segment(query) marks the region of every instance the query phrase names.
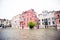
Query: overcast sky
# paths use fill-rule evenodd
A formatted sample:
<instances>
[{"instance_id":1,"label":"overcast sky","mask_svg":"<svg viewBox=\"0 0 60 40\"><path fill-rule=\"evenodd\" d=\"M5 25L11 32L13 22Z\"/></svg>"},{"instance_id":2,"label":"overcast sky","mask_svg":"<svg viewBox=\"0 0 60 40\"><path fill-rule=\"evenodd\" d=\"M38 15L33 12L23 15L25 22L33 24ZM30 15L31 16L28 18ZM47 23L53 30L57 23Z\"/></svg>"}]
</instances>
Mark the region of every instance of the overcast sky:
<instances>
[{"instance_id":1,"label":"overcast sky","mask_svg":"<svg viewBox=\"0 0 60 40\"><path fill-rule=\"evenodd\" d=\"M4 19L2 18L9 19L10 19L14 16L18 14L20 14L24 11L31 9L33 9L38 13L36 14L40 14L43 10L50 10L48 11L56 10L60 10L60 0L0 0L0 20L1 18Z\"/></svg>"}]
</instances>

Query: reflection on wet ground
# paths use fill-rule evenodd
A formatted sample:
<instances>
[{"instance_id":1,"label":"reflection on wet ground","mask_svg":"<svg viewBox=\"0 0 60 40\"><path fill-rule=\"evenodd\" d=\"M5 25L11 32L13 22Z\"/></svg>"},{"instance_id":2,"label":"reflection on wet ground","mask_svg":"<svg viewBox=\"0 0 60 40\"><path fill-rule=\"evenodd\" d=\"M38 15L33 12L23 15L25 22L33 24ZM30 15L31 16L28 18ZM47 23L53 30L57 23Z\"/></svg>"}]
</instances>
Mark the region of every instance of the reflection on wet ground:
<instances>
[{"instance_id":1,"label":"reflection on wet ground","mask_svg":"<svg viewBox=\"0 0 60 40\"><path fill-rule=\"evenodd\" d=\"M27 30L29 29L25 30L27 29L20 30L20 29L6 28L6 29L0 28L0 40L60 40L60 32L56 30L52 29L35 29L29 30L31 29Z\"/></svg>"}]
</instances>

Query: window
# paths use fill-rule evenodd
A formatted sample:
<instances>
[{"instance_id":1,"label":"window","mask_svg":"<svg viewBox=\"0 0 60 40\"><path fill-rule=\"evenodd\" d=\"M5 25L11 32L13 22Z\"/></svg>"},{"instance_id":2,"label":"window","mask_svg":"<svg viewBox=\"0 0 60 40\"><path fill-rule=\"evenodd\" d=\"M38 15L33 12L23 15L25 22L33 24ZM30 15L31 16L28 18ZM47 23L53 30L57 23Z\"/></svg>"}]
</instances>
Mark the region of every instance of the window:
<instances>
[{"instance_id":1,"label":"window","mask_svg":"<svg viewBox=\"0 0 60 40\"><path fill-rule=\"evenodd\" d=\"M47 19L50 20L50 18Z\"/></svg>"},{"instance_id":2,"label":"window","mask_svg":"<svg viewBox=\"0 0 60 40\"><path fill-rule=\"evenodd\" d=\"M41 24L39 23L38 23L39 25Z\"/></svg>"},{"instance_id":3,"label":"window","mask_svg":"<svg viewBox=\"0 0 60 40\"><path fill-rule=\"evenodd\" d=\"M26 15L29 16L29 14Z\"/></svg>"},{"instance_id":4,"label":"window","mask_svg":"<svg viewBox=\"0 0 60 40\"><path fill-rule=\"evenodd\" d=\"M59 18L59 15L58 16Z\"/></svg>"},{"instance_id":5,"label":"window","mask_svg":"<svg viewBox=\"0 0 60 40\"><path fill-rule=\"evenodd\" d=\"M39 19L39 21L40 21L40 20Z\"/></svg>"},{"instance_id":6,"label":"window","mask_svg":"<svg viewBox=\"0 0 60 40\"><path fill-rule=\"evenodd\" d=\"M24 20L25 22L25 17Z\"/></svg>"},{"instance_id":7,"label":"window","mask_svg":"<svg viewBox=\"0 0 60 40\"><path fill-rule=\"evenodd\" d=\"M25 26L25 23L24 24Z\"/></svg>"},{"instance_id":8,"label":"window","mask_svg":"<svg viewBox=\"0 0 60 40\"><path fill-rule=\"evenodd\" d=\"M9 23L7 22L6 22L7 24Z\"/></svg>"},{"instance_id":9,"label":"window","mask_svg":"<svg viewBox=\"0 0 60 40\"><path fill-rule=\"evenodd\" d=\"M45 22L49 21L46 19L48 18L44 19L44 23Z\"/></svg>"},{"instance_id":10,"label":"window","mask_svg":"<svg viewBox=\"0 0 60 40\"><path fill-rule=\"evenodd\" d=\"M23 15L22 17L24 17Z\"/></svg>"},{"instance_id":11,"label":"window","mask_svg":"<svg viewBox=\"0 0 60 40\"><path fill-rule=\"evenodd\" d=\"M44 23L46 21L44 18Z\"/></svg>"},{"instance_id":12,"label":"window","mask_svg":"<svg viewBox=\"0 0 60 40\"><path fill-rule=\"evenodd\" d=\"M44 25L44 23L41 24Z\"/></svg>"},{"instance_id":13,"label":"window","mask_svg":"<svg viewBox=\"0 0 60 40\"><path fill-rule=\"evenodd\" d=\"M55 18L52 18L53 21Z\"/></svg>"},{"instance_id":14,"label":"window","mask_svg":"<svg viewBox=\"0 0 60 40\"><path fill-rule=\"evenodd\" d=\"M43 15L43 16L47 16L47 13L46 13L44 14Z\"/></svg>"},{"instance_id":15,"label":"window","mask_svg":"<svg viewBox=\"0 0 60 40\"><path fill-rule=\"evenodd\" d=\"M48 25L48 22L45 22L45 25Z\"/></svg>"},{"instance_id":16,"label":"window","mask_svg":"<svg viewBox=\"0 0 60 40\"><path fill-rule=\"evenodd\" d=\"M47 22L47 17L46 20Z\"/></svg>"},{"instance_id":17,"label":"window","mask_svg":"<svg viewBox=\"0 0 60 40\"><path fill-rule=\"evenodd\" d=\"M49 24L50 26L50 21Z\"/></svg>"},{"instance_id":18,"label":"window","mask_svg":"<svg viewBox=\"0 0 60 40\"><path fill-rule=\"evenodd\" d=\"M52 23L55 24L54 20Z\"/></svg>"},{"instance_id":19,"label":"window","mask_svg":"<svg viewBox=\"0 0 60 40\"><path fill-rule=\"evenodd\" d=\"M28 22L28 17L27 20Z\"/></svg>"},{"instance_id":20,"label":"window","mask_svg":"<svg viewBox=\"0 0 60 40\"><path fill-rule=\"evenodd\" d=\"M16 21L15 22L16 24Z\"/></svg>"},{"instance_id":21,"label":"window","mask_svg":"<svg viewBox=\"0 0 60 40\"><path fill-rule=\"evenodd\" d=\"M35 21L37 21L36 19Z\"/></svg>"},{"instance_id":22,"label":"window","mask_svg":"<svg viewBox=\"0 0 60 40\"><path fill-rule=\"evenodd\" d=\"M34 9L31 10L34 11Z\"/></svg>"},{"instance_id":23,"label":"window","mask_svg":"<svg viewBox=\"0 0 60 40\"><path fill-rule=\"evenodd\" d=\"M43 19L42 20L43 22Z\"/></svg>"},{"instance_id":24,"label":"window","mask_svg":"<svg viewBox=\"0 0 60 40\"><path fill-rule=\"evenodd\" d=\"M35 15L33 15L31 16L37 18L37 16Z\"/></svg>"},{"instance_id":25,"label":"window","mask_svg":"<svg viewBox=\"0 0 60 40\"><path fill-rule=\"evenodd\" d=\"M32 20L31 17L30 20Z\"/></svg>"},{"instance_id":26,"label":"window","mask_svg":"<svg viewBox=\"0 0 60 40\"><path fill-rule=\"evenodd\" d=\"M60 15L58 15L58 18L60 18Z\"/></svg>"},{"instance_id":27,"label":"window","mask_svg":"<svg viewBox=\"0 0 60 40\"><path fill-rule=\"evenodd\" d=\"M36 19L36 16L35 17Z\"/></svg>"},{"instance_id":28,"label":"window","mask_svg":"<svg viewBox=\"0 0 60 40\"><path fill-rule=\"evenodd\" d=\"M23 12L26 13L27 13L27 11Z\"/></svg>"},{"instance_id":29,"label":"window","mask_svg":"<svg viewBox=\"0 0 60 40\"><path fill-rule=\"evenodd\" d=\"M60 24L60 19L59 22Z\"/></svg>"}]
</instances>

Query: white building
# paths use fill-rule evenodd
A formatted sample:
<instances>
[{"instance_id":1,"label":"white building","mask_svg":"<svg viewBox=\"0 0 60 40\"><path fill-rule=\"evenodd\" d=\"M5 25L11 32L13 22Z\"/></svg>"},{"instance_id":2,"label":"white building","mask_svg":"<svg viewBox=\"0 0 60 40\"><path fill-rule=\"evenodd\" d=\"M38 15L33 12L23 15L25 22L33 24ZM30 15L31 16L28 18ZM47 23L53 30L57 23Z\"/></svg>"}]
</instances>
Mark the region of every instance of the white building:
<instances>
[{"instance_id":1,"label":"white building","mask_svg":"<svg viewBox=\"0 0 60 40\"><path fill-rule=\"evenodd\" d=\"M11 27L11 20L4 20L3 24L4 24L5 27Z\"/></svg>"},{"instance_id":2,"label":"white building","mask_svg":"<svg viewBox=\"0 0 60 40\"><path fill-rule=\"evenodd\" d=\"M5 19L0 19L0 27L6 28L7 27L11 27L11 20Z\"/></svg>"},{"instance_id":3,"label":"white building","mask_svg":"<svg viewBox=\"0 0 60 40\"><path fill-rule=\"evenodd\" d=\"M19 14L15 16L14 16L11 21L12 27L13 28L20 28L20 14Z\"/></svg>"},{"instance_id":4,"label":"white building","mask_svg":"<svg viewBox=\"0 0 60 40\"><path fill-rule=\"evenodd\" d=\"M48 26L53 26L57 23L55 23L54 11L43 11L42 13L38 15L39 21L39 28L45 28L45 22L47 22Z\"/></svg>"}]
</instances>

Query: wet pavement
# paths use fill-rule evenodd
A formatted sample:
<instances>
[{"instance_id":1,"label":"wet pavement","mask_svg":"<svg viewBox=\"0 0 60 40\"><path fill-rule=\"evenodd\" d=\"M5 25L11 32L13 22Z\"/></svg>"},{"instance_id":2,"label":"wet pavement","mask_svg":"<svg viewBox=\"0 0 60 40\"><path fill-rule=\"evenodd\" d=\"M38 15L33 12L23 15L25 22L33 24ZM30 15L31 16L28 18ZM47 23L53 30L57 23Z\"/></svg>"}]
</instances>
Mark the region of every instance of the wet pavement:
<instances>
[{"instance_id":1,"label":"wet pavement","mask_svg":"<svg viewBox=\"0 0 60 40\"><path fill-rule=\"evenodd\" d=\"M0 28L0 40L60 40L60 31L58 31L54 29L35 29L29 30L31 29L27 30L29 29L22 29L24 30L18 29L13 28L15 29L12 28L5 28L7 29L3 28Z\"/></svg>"}]
</instances>

